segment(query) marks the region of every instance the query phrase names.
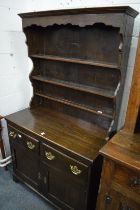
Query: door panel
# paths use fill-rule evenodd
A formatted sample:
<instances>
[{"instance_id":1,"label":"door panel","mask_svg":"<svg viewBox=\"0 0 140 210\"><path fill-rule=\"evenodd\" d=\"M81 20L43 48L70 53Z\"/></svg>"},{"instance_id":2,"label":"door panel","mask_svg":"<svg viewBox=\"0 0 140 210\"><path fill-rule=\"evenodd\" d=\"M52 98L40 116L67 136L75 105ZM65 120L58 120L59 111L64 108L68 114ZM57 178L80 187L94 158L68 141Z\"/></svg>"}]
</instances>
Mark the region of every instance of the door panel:
<instances>
[{"instance_id":1,"label":"door panel","mask_svg":"<svg viewBox=\"0 0 140 210\"><path fill-rule=\"evenodd\" d=\"M37 189L39 188L39 180L40 176L39 171L39 161L38 157L31 152L27 150L26 150L20 145L17 144L13 146L12 153L13 158L14 162L14 171L15 175L16 175L24 181L31 185L32 186Z\"/></svg>"},{"instance_id":2,"label":"door panel","mask_svg":"<svg viewBox=\"0 0 140 210\"><path fill-rule=\"evenodd\" d=\"M87 190L85 185L82 185L77 182L73 179L72 179L66 174L62 171L61 172L49 167L47 168L46 164L45 166L44 164L43 170L44 184L45 182L44 192L43 192L47 198L54 202L64 210L79 210L83 209L82 210L86 209L87 201Z\"/></svg>"},{"instance_id":3,"label":"door panel","mask_svg":"<svg viewBox=\"0 0 140 210\"><path fill-rule=\"evenodd\" d=\"M98 202L98 205L97 210L139 210L140 208L140 202L139 204L124 196L120 193L116 191L111 189L110 192L105 194L105 192L101 193L100 196L100 202Z\"/></svg>"}]
</instances>

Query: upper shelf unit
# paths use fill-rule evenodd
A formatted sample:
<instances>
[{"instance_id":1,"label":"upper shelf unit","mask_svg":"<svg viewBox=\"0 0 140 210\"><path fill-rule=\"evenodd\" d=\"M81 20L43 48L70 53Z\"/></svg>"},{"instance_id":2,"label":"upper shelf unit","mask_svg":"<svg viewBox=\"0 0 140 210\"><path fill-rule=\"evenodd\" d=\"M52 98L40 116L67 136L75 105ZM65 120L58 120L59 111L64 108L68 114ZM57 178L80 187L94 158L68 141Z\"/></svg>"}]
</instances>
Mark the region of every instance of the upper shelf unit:
<instances>
[{"instance_id":1,"label":"upper shelf unit","mask_svg":"<svg viewBox=\"0 0 140 210\"><path fill-rule=\"evenodd\" d=\"M121 104L121 100L123 92L128 59L131 37L133 26L134 18L137 14L134 10L128 7L116 7L112 8L107 8L85 9L56 11L22 14L24 31L26 35L29 55L33 62L33 70L30 76L34 94L31 103L31 108L42 103L42 106L62 113L70 115L81 120L86 121L99 127L105 129L107 133L116 130Z\"/></svg>"}]
</instances>

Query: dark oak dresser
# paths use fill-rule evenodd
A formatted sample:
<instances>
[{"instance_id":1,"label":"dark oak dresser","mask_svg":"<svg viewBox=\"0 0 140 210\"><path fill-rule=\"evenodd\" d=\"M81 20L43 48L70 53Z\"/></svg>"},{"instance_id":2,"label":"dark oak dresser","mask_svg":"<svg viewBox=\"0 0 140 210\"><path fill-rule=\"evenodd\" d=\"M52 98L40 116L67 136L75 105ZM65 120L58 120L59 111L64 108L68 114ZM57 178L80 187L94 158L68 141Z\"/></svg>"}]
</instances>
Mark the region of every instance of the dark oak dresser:
<instances>
[{"instance_id":1,"label":"dark oak dresser","mask_svg":"<svg viewBox=\"0 0 140 210\"><path fill-rule=\"evenodd\" d=\"M111 139L100 151L104 158L104 161L102 173L99 193L97 205L97 210L140 210L140 38L138 46L136 59L133 76L127 111L124 128Z\"/></svg>"},{"instance_id":2,"label":"dark oak dresser","mask_svg":"<svg viewBox=\"0 0 140 210\"><path fill-rule=\"evenodd\" d=\"M14 174L13 173L14 180L19 180L25 183L49 201L55 205L57 209L68 210L91 210L95 209L97 195L100 177L102 162L102 158L98 152L114 132L115 134L118 119L126 72L134 19L138 13L130 7L108 7L106 8L96 8L53 11L40 12L20 14L23 21L23 29L27 39L28 50L28 54L33 63L33 69L30 75L30 79L33 87L33 96L29 108L10 115L6 117L8 124L9 135L13 160Z\"/></svg>"}]
</instances>

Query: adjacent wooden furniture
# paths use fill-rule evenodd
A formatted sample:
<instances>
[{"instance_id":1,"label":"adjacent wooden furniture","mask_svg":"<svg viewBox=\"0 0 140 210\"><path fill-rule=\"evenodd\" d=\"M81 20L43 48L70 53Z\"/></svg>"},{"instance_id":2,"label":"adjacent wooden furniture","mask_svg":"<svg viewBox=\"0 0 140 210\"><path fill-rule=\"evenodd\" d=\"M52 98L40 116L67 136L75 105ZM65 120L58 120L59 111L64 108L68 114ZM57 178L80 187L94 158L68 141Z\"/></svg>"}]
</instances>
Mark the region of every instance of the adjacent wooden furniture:
<instances>
[{"instance_id":1,"label":"adjacent wooden furniture","mask_svg":"<svg viewBox=\"0 0 140 210\"><path fill-rule=\"evenodd\" d=\"M131 88L127 112L126 117L125 125L124 129L114 136L99 152L104 156L104 161L101 181L99 194L98 199L97 210L140 210L140 107L140 64L139 59L140 61L140 38L139 40L136 59Z\"/></svg>"},{"instance_id":2,"label":"adjacent wooden furniture","mask_svg":"<svg viewBox=\"0 0 140 210\"><path fill-rule=\"evenodd\" d=\"M135 129L137 129L138 131L138 128L137 128L140 122L140 38L139 38L137 51L135 63L133 75L129 100L127 111L125 122L125 126L124 127L125 131L130 133L134 133ZM140 128L139 130L140 131Z\"/></svg>"},{"instance_id":3,"label":"adjacent wooden furniture","mask_svg":"<svg viewBox=\"0 0 140 210\"><path fill-rule=\"evenodd\" d=\"M102 148L100 152L105 157L104 161L102 175L100 191L98 201L97 210L140 210L140 133L134 134L130 134L124 131L121 131L115 136Z\"/></svg>"},{"instance_id":4,"label":"adjacent wooden furniture","mask_svg":"<svg viewBox=\"0 0 140 210\"><path fill-rule=\"evenodd\" d=\"M26 35L29 55L33 62L34 66L33 70L30 75L34 93L31 101L30 108L18 112L6 117L8 124L9 134L14 166L14 179L23 181L54 204L59 208L65 210L90 210L95 209L96 200L100 175L102 160L98 152L113 132L116 132L116 128L126 72L134 18L138 13L129 7L109 7L107 8L97 8L70 10L52 11L32 13L20 14L23 20L23 28Z\"/></svg>"}]
</instances>

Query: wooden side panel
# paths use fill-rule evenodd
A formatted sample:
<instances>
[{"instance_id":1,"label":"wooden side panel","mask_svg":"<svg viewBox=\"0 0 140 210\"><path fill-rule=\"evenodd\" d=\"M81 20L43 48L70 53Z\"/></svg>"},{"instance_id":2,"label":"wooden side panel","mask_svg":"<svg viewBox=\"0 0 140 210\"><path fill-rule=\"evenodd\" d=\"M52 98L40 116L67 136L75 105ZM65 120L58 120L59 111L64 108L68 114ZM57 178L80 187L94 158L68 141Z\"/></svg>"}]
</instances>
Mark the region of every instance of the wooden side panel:
<instances>
[{"instance_id":1,"label":"wooden side panel","mask_svg":"<svg viewBox=\"0 0 140 210\"><path fill-rule=\"evenodd\" d=\"M134 131L137 118L140 102L140 39L139 39L137 51L135 64L133 76L132 81L131 89L130 93L128 106L127 111L125 122L124 130L126 130L128 132L133 133Z\"/></svg>"},{"instance_id":2,"label":"wooden side panel","mask_svg":"<svg viewBox=\"0 0 140 210\"><path fill-rule=\"evenodd\" d=\"M101 181L99 190L98 194L99 193L97 201L97 209L95 210L107 210L108 208L108 203L110 204L113 202L111 201L110 203L110 201L106 203L107 196L109 195L111 188L111 181L113 176L114 170L114 165L112 161L105 159L104 158L103 171L102 169ZM112 209L115 210L117 209ZM111 208L109 209L111 210Z\"/></svg>"}]
</instances>

